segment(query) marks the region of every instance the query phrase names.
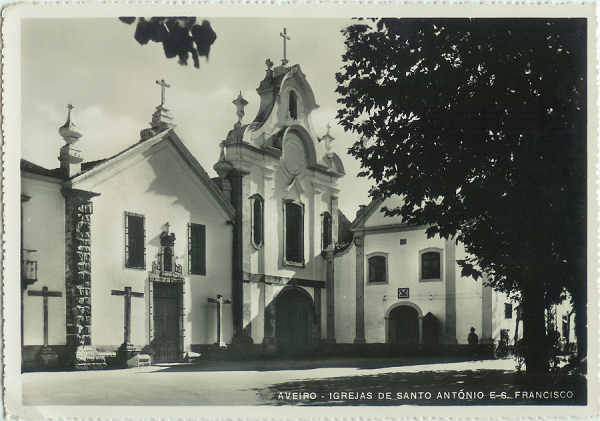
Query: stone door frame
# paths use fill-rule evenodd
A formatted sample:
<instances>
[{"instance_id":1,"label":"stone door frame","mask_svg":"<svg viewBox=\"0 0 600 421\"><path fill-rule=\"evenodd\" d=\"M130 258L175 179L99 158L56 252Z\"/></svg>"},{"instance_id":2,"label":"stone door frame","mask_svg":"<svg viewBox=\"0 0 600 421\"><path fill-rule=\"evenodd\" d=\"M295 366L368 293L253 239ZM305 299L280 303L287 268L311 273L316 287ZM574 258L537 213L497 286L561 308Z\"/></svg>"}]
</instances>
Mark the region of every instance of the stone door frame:
<instances>
[{"instance_id":1,"label":"stone door frame","mask_svg":"<svg viewBox=\"0 0 600 421\"><path fill-rule=\"evenodd\" d=\"M386 311L384 317L385 321L385 343L390 343L390 336L389 332L390 328L390 316L392 311L397 308L403 306L408 307L413 309L417 311L418 333L418 340L417 344L421 345L423 342L423 313L421 309L418 305L413 303L409 301L403 301L392 304Z\"/></svg>"},{"instance_id":2,"label":"stone door frame","mask_svg":"<svg viewBox=\"0 0 600 421\"><path fill-rule=\"evenodd\" d=\"M178 294L178 310L179 315L178 319L179 337L178 351L179 359L183 359L185 354L184 349L185 330L184 326L185 304L184 300L185 282L185 278L181 277L168 277L162 276L152 273L150 273L147 280L147 293L148 298L147 309L148 331L148 344L151 344L155 337L154 318L154 284L159 283L175 285L179 289Z\"/></svg>"}]
</instances>

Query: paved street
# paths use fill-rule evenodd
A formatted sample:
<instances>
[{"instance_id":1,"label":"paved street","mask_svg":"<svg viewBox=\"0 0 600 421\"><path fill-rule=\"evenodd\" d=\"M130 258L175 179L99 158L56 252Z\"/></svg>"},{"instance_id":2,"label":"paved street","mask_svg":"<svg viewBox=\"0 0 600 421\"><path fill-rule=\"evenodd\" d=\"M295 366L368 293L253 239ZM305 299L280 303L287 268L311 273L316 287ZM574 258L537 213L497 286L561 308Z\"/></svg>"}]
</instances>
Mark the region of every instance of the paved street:
<instances>
[{"instance_id":1,"label":"paved street","mask_svg":"<svg viewBox=\"0 0 600 421\"><path fill-rule=\"evenodd\" d=\"M514 378L512 359L440 363L423 362L419 363L397 360L353 359L332 359L319 362L309 361L273 361L202 363L198 365L167 365L117 370L71 372L36 372L24 374L24 404L48 405L53 404L76 405L242 405L265 404L269 405L290 404L372 403L387 404L406 403L398 401L378 401L377 392L448 390L480 390L484 384L496 390L503 389L499 382ZM374 394L371 399L359 396L361 392ZM470 380L475 381L476 389L470 388ZM340 392L336 395L329 395L329 392ZM496 380L488 381L496 375Z\"/></svg>"}]
</instances>

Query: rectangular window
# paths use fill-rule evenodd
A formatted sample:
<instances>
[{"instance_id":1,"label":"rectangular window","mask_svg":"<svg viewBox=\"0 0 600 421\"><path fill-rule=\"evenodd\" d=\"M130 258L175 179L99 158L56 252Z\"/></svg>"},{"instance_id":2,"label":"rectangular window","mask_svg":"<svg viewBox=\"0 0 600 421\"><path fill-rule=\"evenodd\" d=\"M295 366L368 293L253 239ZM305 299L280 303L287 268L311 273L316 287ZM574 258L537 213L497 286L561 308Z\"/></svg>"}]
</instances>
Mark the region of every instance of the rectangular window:
<instances>
[{"instance_id":1,"label":"rectangular window","mask_svg":"<svg viewBox=\"0 0 600 421\"><path fill-rule=\"evenodd\" d=\"M127 268L145 269L146 265L145 260L146 251L145 246L145 217L142 215L126 212L125 215L125 260Z\"/></svg>"},{"instance_id":2,"label":"rectangular window","mask_svg":"<svg viewBox=\"0 0 600 421\"><path fill-rule=\"evenodd\" d=\"M378 283L387 282L387 266L386 257L382 255L377 255L368 258L368 265L369 283Z\"/></svg>"},{"instance_id":3,"label":"rectangular window","mask_svg":"<svg viewBox=\"0 0 600 421\"><path fill-rule=\"evenodd\" d=\"M513 308L511 303L505 303L505 307L504 311L505 315L505 319L512 319Z\"/></svg>"},{"instance_id":4,"label":"rectangular window","mask_svg":"<svg viewBox=\"0 0 600 421\"><path fill-rule=\"evenodd\" d=\"M304 242L303 209L302 205L292 202L286 202L284 207L285 219L285 260L289 263L304 264Z\"/></svg>"},{"instance_id":5,"label":"rectangular window","mask_svg":"<svg viewBox=\"0 0 600 421\"><path fill-rule=\"evenodd\" d=\"M206 275L206 232L205 225L190 223L188 226L188 270L190 274Z\"/></svg>"},{"instance_id":6,"label":"rectangular window","mask_svg":"<svg viewBox=\"0 0 600 421\"><path fill-rule=\"evenodd\" d=\"M421 254L421 269L422 279L426 280L431 279L441 279L441 254L438 252L431 251L433 252L425 252Z\"/></svg>"}]
</instances>

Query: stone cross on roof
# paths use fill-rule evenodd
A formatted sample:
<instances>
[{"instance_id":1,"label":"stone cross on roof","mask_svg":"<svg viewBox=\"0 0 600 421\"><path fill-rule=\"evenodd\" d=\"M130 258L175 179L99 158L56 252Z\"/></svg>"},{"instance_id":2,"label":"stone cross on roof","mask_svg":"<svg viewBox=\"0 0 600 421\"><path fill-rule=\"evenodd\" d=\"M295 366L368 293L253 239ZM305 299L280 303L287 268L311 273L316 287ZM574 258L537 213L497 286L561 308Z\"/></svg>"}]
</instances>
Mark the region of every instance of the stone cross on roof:
<instances>
[{"instance_id":1,"label":"stone cross on roof","mask_svg":"<svg viewBox=\"0 0 600 421\"><path fill-rule=\"evenodd\" d=\"M159 80L156 80L156 85L157 83L160 87L161 85L161 104L159 105L163 106L165 103L165 90L166 88L170 88L170 85L166 83L164 79Z\"/></svg>"},{"instance_id":2,"label":"stone cross on roof","mask_svg":"<svg viewBox=\"0 0 600 421\"><path fill-rule=\"evenodd\" d=\"M288 29L284 28L280 35L283 39L283 54L282 65L285 66L288 62L286 55L286 41L292 40L291 39L287 34L287 30Z\"/></svg>"}]
</instances>

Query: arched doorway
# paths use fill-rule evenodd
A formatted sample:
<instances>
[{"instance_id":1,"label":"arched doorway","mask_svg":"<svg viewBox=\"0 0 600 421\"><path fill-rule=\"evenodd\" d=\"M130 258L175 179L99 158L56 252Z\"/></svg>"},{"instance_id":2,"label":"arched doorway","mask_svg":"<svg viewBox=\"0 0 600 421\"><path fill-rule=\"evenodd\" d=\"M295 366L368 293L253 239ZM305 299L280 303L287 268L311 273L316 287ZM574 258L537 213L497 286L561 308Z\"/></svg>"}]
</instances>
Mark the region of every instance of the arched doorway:
<instances>
[{"instance_id":1,"label":"arched doorway","mask_svg":"<svg viewBox=\"0 0 600 421\"><path fill-rule=\"evenodd\" d=\"M418 321L419 313L415 308L405 305L400 305L391 310L388 316L388 342L394 344L413 345L417 345L419 341L419 326Z\"/></svg>"},{"instance_id":2,"label":"arched doorway","mask_svg":"<svg viewBox=\"0 0 600 421\"><path fill-rule=\"evenodd\" d=\"M305 352L310 348L312 344L314 313L312 300L309 294L299 288L285 288L278 296L276 300L276 335L279 352L285 354L296 354Z\"/></svg>"}]
</instances>

